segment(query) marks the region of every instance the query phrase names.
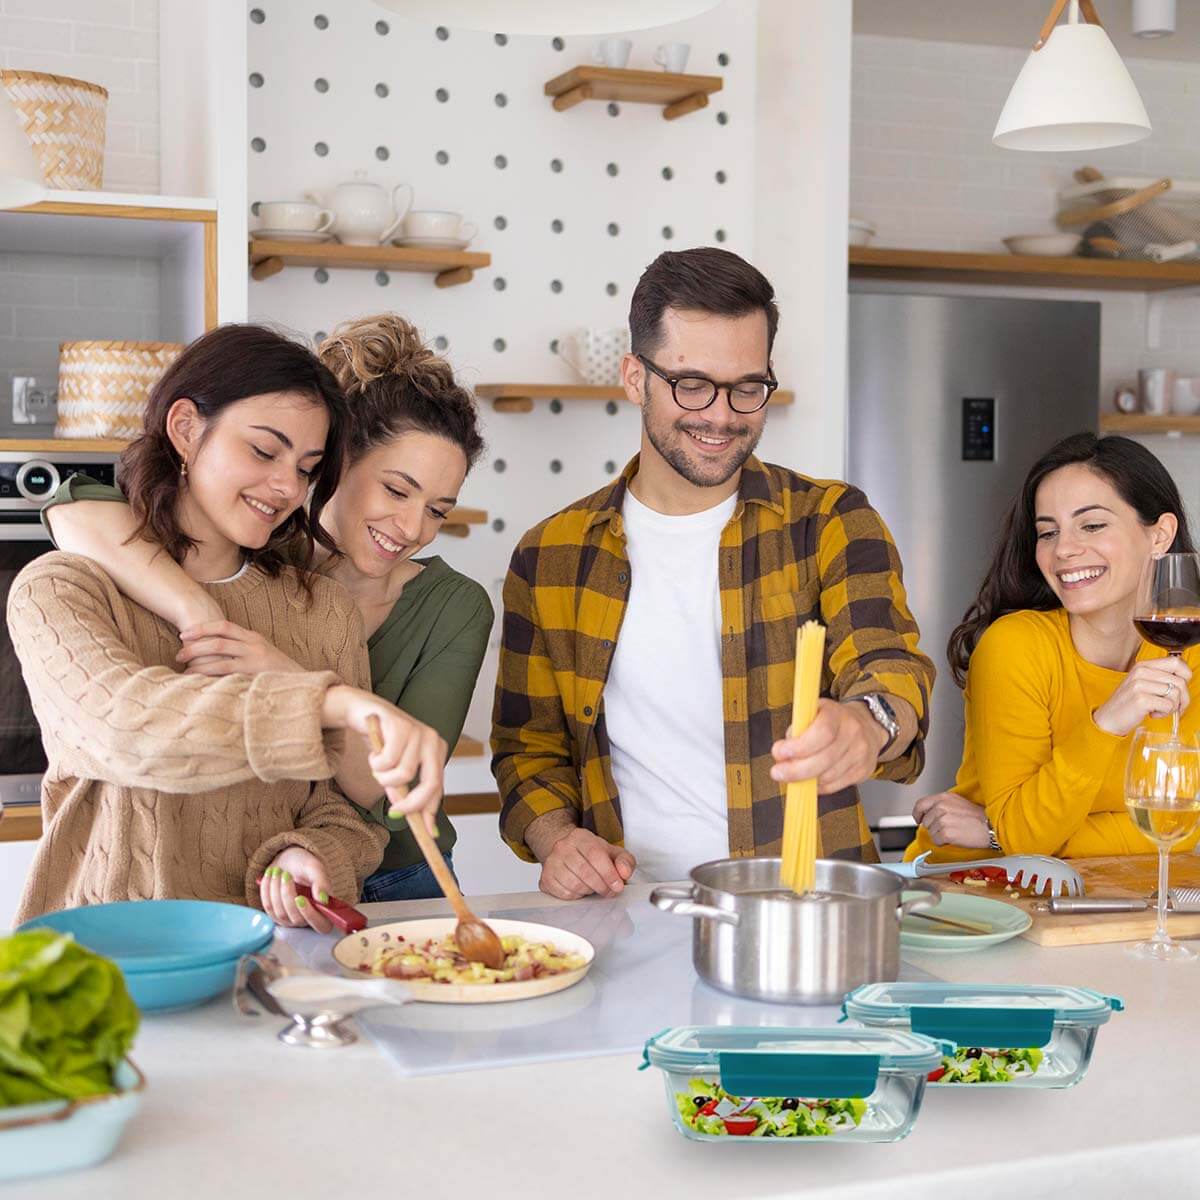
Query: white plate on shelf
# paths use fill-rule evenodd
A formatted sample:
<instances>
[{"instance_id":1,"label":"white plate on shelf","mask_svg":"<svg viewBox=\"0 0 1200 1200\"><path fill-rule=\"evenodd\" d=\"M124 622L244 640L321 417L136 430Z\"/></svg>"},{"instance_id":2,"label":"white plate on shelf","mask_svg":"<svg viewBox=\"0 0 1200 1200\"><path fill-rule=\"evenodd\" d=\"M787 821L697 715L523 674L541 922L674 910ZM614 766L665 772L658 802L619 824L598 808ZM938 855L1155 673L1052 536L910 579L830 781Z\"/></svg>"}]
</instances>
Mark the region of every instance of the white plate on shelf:
<instances>
[{"instance_id":1,"label":"white plate on shelf","mask_svg":"<svg viewBox=\"0 0 1200 1200\"><path fill-rule=\"evenodd\" d=\"M499 936L518 935L529 941L549 943L559 950L584 956L585 964L576 970L526 981L479 985L446 984L413 980L403 981L414 1000L435 1003L482 1004L534 998L566 989L582 980L590 968L595 954L593 945L580 935L557 927L517 920L488 918L487 923ZM370 976L370 970L363 967L373 961L379 949L402 938L410 942L438 939L455 931L457 920L450 917L401 921L373 927L341 939L332 949L334 959L346 974L356 977Z\"/></svg>"},{"instance_id":2,"label":"white plate on shelf","mask_svg":"<svg viewBox=\"0 0 1200 1200\"><path fill-rule=\"evenodd\" d=\"M470 239L448 239L425 237L406 237L393 240L393 244L403 247L436 250L445 250L460 251L466 249L470 243Z\"/></svg>"},{"instance_id":3,"label":"white plate on shelf","mask_svg":"<svg viewBox=\"0 0 1200 1200\"><path fill-rule=\"evenodd\" d=\"M334 235L330 232L309 232L293 230L273 229L262 228L251 231L250 235L252 239L287 241L303 243L321 243L333 240Z\"/></svg>"}]
</instances>

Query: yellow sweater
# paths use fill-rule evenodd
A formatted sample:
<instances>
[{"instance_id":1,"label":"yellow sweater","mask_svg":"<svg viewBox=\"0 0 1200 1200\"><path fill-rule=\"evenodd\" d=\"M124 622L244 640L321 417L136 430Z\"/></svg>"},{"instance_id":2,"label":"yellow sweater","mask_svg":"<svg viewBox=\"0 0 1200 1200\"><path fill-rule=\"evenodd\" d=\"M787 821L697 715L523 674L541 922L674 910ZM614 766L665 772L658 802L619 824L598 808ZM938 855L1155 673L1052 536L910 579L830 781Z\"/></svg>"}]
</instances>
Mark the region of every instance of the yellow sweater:
<instances>
[{"instance_id":1,"label":"yellow sweater","mask_svg":"<svg viewBox=\"0 0 1200 1200\"><path fill-rule=\"evenodd\" d=\"M1153 853L1155 846L1135 829L1124 805L1124 774L1132 734L1122 738L1102 731L1091 718L1094 710L1107 701L1126 674L1084 661L1073 645L1066 611L1060 609L1048 612L1023 611L1003 616L987 629L971 657L964 699L965 729L963 757L953 791L985 807L1004 852L1077 857ZM923 827L905 857L933 849L939 861L986 857L987 851L935 846ZM1200 703L1193 702L1181 719L1181 733L1195 735L1200 728ZM1184 658L1200 681L1200 647L1185 651ZM1159 649L1143 643L1137 660L1163 657ZM1148 722L1149 727L1169 730L1169 719ZM1191 849L1197 837L1180 842L1174 849Z\"/></svg>"},{"instance_id":2,"label":"yellow sweater","mask_svg":"<svg viewBox=\"0 0 1200 1200\"><path fill-rule=\"evenodd\" d=\"M312 604L306 606L294 577L270 578L249 567L235 581L206 585L229 619L260 632L307 670L303 672L214 677L182 674L174 661L180 640L168 624L123 596L100 567L87 559L54 552L38 558L18 574L8 598L8 624L50 760L42 785L43 835L25 887L17 922L57 909L127 899L194 898L258 905L257 876L283 848L298 845L323 860L335 895L355 901L362 881L380 862L387 832L365 822L330 782L342 747L342 734L321 730L320 711L325 690L336 682L370 686L361 615L342 588L328 579L315 579Z\"/></svg>"}]
</instances>

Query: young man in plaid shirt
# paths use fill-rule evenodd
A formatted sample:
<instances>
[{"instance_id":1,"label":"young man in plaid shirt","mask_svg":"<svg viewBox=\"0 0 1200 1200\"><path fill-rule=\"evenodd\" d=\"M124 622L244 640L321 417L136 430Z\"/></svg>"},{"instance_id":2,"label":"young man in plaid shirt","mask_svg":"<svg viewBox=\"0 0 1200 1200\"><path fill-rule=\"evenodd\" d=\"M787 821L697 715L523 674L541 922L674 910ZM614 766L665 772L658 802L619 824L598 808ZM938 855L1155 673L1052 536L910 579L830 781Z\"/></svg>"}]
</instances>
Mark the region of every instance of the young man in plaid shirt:
<instances>
[{"instance_id":1,"label":"young man in plaid shirt","mask_svg":"<svg viewBox=\"0 0 1200 1200\"><path fill-rule=\"evenodd\" d=\"M681 879L700 861L781 852L783 784L817 777L822 856L876 861L855 785L871 776L911 782L921 770L934 668L918 646L918 630L905 601L899 556L884 523L861 492L845 483L815 480L754 458L776 382L769 362L779 317L771 285L757 269L728 251L706 248L661 254L640 279L630 309L631 351L622 362L623 388L644 414L640 451L615 482L539 523L517 545L505 583L503 633L493 726L493 767L502 803L501 836L520 857L542 863L541 890L562 899L617 895L637 867L647 879ZM796 628L810 617L827 626L827 643L818 716L799 737L788 737Z\"/></svg>"}]
</instances>

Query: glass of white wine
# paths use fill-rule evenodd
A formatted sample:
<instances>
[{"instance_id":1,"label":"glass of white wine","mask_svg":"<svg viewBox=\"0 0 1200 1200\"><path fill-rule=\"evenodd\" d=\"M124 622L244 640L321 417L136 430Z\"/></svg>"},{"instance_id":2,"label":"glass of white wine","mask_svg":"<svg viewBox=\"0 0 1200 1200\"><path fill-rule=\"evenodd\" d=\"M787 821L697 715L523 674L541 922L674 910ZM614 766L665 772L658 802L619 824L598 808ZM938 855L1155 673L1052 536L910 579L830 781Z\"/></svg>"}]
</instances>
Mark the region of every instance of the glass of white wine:
<instances>
[{"instance_id":1,"label":"glass of white wine","mask_svg":"<svg viewBox=\"0 0 1200 1200\"><path fill-rule=\"evenodd\" d=\"M1166 917L1168 898L1168 860L1171 847L1191 835L1200 823L1200 746L1194 737L1177 739L1169 733L1139 729L1134 734L1126 771L1125 788L1126 805L1136 828L1157 846L1158 853L1158 884L1157 929L1150 939L1130 947L1130 952L1138 957L1161 961L1189 961L1196 958L1194 951L1170 938L1166 930Z\"/></svg>"}]
</instances>

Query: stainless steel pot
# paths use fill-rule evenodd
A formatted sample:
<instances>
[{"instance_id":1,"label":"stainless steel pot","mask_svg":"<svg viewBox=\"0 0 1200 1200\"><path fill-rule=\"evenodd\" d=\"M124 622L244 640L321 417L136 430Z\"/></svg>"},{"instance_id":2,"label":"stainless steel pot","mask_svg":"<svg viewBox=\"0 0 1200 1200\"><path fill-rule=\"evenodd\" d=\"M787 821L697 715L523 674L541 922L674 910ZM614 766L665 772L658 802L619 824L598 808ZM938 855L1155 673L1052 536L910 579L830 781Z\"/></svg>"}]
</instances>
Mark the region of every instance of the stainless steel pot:
<instances>
[{"instance_id":1,"label":"stainless steel pot","mask_svg":"<svg viewBox=\"0 0 1200 1200\"><path fill-rule=\"evenodd\" d=\"M899 967L899 923L907 912L937 904L941 895L929 880L906 880L877 866L838 860L817 860L815 893L801 898L780 886L778 857L717 860L693 869L690 883L660 885L651 893L650 902L665 912L694 917L693 960L697 973L712 986L735 995L780 1003L833 1004L862 983L896 980ZM916 899L901 901L902 890L928 893Z\"/></svg>"}]
</instances>

